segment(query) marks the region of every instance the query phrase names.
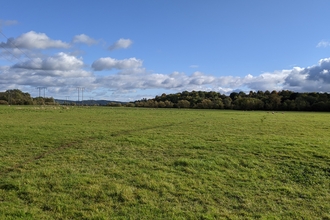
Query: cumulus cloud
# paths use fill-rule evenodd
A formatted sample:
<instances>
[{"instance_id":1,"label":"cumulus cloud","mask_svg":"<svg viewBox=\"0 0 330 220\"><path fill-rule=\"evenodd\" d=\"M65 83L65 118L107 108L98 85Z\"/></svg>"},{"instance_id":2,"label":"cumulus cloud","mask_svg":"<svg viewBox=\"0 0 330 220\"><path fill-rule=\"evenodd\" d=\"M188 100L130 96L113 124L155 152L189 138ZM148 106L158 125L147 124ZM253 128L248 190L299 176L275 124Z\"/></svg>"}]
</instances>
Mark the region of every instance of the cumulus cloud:
<instances>
[{"instance_id":1,"label":"cumulus cloud","mask_svg":"<svg viewBox=\"0 0 330 220\"><path fill-rule=\"evenodd\" d=\"M69 87L82 86L86 85L93 86L94 84L95 78L92 73L82 69L70 70L38 70L18 68L12 68L7 66L0 68L0 85L5 85L8 87L13 84L13 88L17 88L21 86L29 86L34 88L37 86L56 87L60 88Z\"/></svg>"},{"instance_id":2,"label":"cumulus cloud","mask_svg":"<svg viewBox=\"0 0 330 220\"><path fill-rule=\"evenodd\" d=\"M190 75L182 72L174 72L170 74L152 73L145 72L132 75L124 75L116 74L97 78L96 83L102 87L111 88L115 90L162 89L180 91L188 90L189 91L193 90L216 91L224 93L229 93L233 91L243 90L247 92L251 90L255 91L260 90L290 90L300 92L313 91L320 92L329 91L330 87L330 58L320 59L319 64L309 67L295 67L291 69L287 69L271 72L267 72L257 75L248 74L242 77L226 76L215 77L198 71Z\"/></svg>"},{"instance_id":3,"label":"cumulus cloud","mask_svg":"<svg viewBox=\"0 0 330 220\"><path fill-rule=\"evenodd\" d=\"M118 49L125 49L131 46L133 42L133 41L129 39L125 39L121 38L108 48L110 51Z\"/></svg>"},{"instance_id":4,"label":"cumulus cloud","mask_svg":"<svg viewBox=\"0 0 330 220\"><path fill-rule=\"evenodd\" d=\"M319 42L316 47L326 47L330 46L330 41L323 40Z\"/></svg>"},{"instance_id":5,"label":"cumulus cloud","mask_svg":"<svg viewBox=\"0 0 330 220\"><path fill-rule=\"evenodd\" d=\"M70 55L61 52L53 56L47 57L43 59L39 58L35 58L20 62L10 67L7 66L0 69L0 84L14 84L35 86L35 84L46 86L54 85L58 86L62 85L63 87L69 83L69 79L72 78L76 81L80 78L93 77L93 73L84 69L84 64L82 60Z\"/></svg>"},{"instance_id":6,"label":"cumulus cloud","mask_svg":"<svg viewBox=\"0 0 330 220\"><path fill-rule=\"evenodd\" d=\"M20 60L21 57L25 55L24 54L25 52L23 50L15 48L4 48L4 50L0 51L0 57L2 57L7 60L10 60L12 62L16 62L14 61Z\"/></svg>"},{"instance_id":7,"label":"cumulus cloud","mask_svg":"<svg viewBox=\"0 0 330 220\"><path fill-rule=\"evenodd\" d=\"M328 92L330 89L330 58L326 58L319 60L318 64L310 67L294 69L285 79L285 87L297 91L307 91Z\"/></svg>"},{"instance_id":8,"label":"cumulus cloud","mask_svg":"<svg viewBox=\"0 0 330 220\"><path fill-rule=\"evenodd\" d=\"M7 60L11 62L19 62L11 66L0 65L0 89L17 88L25 88L29 86L35 90L35 87L40 86L51 87L50 91L58 93L71 90L78 86L83 86L91 91L93 89L100 92L109 91L113 92L118 98L121 93L126 93L122 96L128 97L127 91L133 92L144 90L163 90L177 92L186 90L190 91L194 90L213 91L229 94L230 92L242 90L247 92L250 90L281 90L286 89L299 92L307 92L311 91L320 92L330 92L330 58L325 58L320 60L315 65L307 67L297 67L258 74L247 74L244 76L214 76L198 71L191 73L186 73L177 71L170 73L157 73L146 70L143 66L143 61L134 57L125 59L117 59L110 57L105 57L97 59L90 65L85 65L82 59L73 55L74 50L69 53L61 52L50 56L43 53L43 49L54 48L69 48L70 44L57 40L50 39L46 34L31 31L16 38L11 38L0 44L3 49L0 55ZM82 43L90 45L98 42L84 34L73 36L72 43ZM129 47L133 42L128 39L120 39L108 49L112 50ZM93 71L102 71L104 70L113 70L111 74L103 73L98 75L94 75ZM330 42L322 41L317 46L322 47L330 46ZM198 66L192 65L191 68L195 68ZM130 96L135 97L136 93Z\"/></svg>"},{"instance_id":9,"label":"cumulus cloud","mask_svg":"<svg viewBox=\"0 0 330 220\"><path fill-rule=\"evenodd\" d=\"M89 45L97 44L97 41L90 37L84 34L82 34L74 36L73 40L71 41L74 43L83 43Z\"/></svg>"},{"instance_id":10,"label":"cumulus cloud","mask_svg":"<svg viewBox=\"0 0 330 220\"><path fill-rule=\"evenodd\" d=\"M44 59L38 58L30 59L24 62L21 62L14 65L13 68L22 68L26 69L43 70L70 70L82 68L84 64L82 60L75 57L62 52L61 52L54 56L50 56Z\"/></svg>"},{"instance_id":11,"label":"cumulus cloud","mask_svg":"<svg viewBox=\"0 0 330 220\"><path fill-rule=\"evenodd\" d=\"M33 31L32 31L25 33L16 38L9 38L6 43L2 42L0 44L1 47L9 48L18 47L16 48L34 49L38 49L59 48L68 48L71 46L67 43L63 42L60 40L53 40L48 37L45 33L37 33Z\"/></svg>"},{"instance_id":12,"label":"cumulus cloud","mask_svg":"<svg viewBox=\"0 0 330 220\"><path fill-rule=\"evenodd\" d=\"M192 90L197 88L201 88L204 86L209 85L214 82L215 77L206 75L200 72L192 74L191 76L181 72L174 72L171 74L151 73L147 73L131 75L121 75L117 74L98 78L97 81L101 86L116 89L123 89L127 90L140 89L164 89L187 90Z\"/></svg>"},{"instance_id":13,"label":"cumulus cloud","mask_svg":"<svg viewBox=\"0 0 330 220\"><path fill-rule=\"evenodd\" d=\"M130 69L142 67L143 61L135 58L131 58L127 59L119 60L109 57L104 57L106 58L101 58L93 62L92 67L95 71L107 70L116 69Z\"/></svg>"},{"instance_id":14,"label":"cumulus cloud","mask_svg":"<svg viewBox=\"0 0 330 220\"><path fill-rule=\"evenodd\" d=\"M279 71L275 71L271 73L268 72L260 74L261 75L255 76L249 74L244 77L239 79L235 81L238 85L235 85L236 88L243 87L249 88L251 90L256 90L254 91L261 90L263 91L268 90L277 90L277 91L282 89L285 82L285 79L292 70L283 70Z\"/></svg>"},{"instance_id":15,"label":"cumulus cloud","mask_svg":"<svg viewBox=\"0 0 330 220\"><path fill-rule=\"evenodd\" d=\"M243 90L244 91L255 90L279 90L286 89L301 92L311 91L322 92L330 90L330 58L321 59L316 65L303 68L299 67L271 72L267 72L257 75L248 74L242 77L226 76L217 77L197 71L189 75L183 72L175 72L168 74L146 72L142 66L142 61L135 58L123 60L117 60L109 57L100 59L94 62L93 68L101 70L108 69L120 69L116 74L96 76L86 70L82 69L84 66L82 61L75 57L62 53L56 54L58 55L43 59L34 59L17 64L11 67L3 65L0 69L0 84L32 86L36 86L40 85L61 88L67 88L77 86L84 86L87 88L110 90L118 95L123 91L131 91L151 89L161 89L175 91L193 90L216 91L228 94L233 91ZM134 72L134 74L122 74L121 71Z\"/></svg>"},{"instance_id":16,"label":"cumulus cloud","mask_svg":"<svg viewBox=\"0 0 330 220\"><path fill-rule=\"evenodd\" d=\"M191 79L189 83L190 84L194 85L198 85L211 84L215 79L215 77L211 76L207 76L202 73L197 71L192 74Z\"/></svg>"}]
</instances>

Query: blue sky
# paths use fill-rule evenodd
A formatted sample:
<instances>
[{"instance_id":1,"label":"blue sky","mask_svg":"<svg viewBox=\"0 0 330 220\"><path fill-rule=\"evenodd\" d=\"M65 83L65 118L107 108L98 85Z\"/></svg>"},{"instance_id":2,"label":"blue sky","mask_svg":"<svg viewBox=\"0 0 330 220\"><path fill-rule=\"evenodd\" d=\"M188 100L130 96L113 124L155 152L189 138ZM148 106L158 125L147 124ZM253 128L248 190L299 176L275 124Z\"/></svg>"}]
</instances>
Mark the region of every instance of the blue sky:
<instances>
[{"instance_id":1,"label":"blue sky","mask_svg":"<svg viewBox=\"0 0 330 220\"><path fill-rule=\"evenodd\" d=\"M77 100L77 87L84 87L84 99L102 99L124 101L132 101L144 98L151 98L161 94L195 90L214 91L227 94L233 91L281 90L286 89L301 92L330 92L330 34L328 12L330 1L326 0L305 1L259 0L244 1L240 0L225 1L219 0L198 1L194 0L129 0L113 1L99 0L89 1L57 0L39 1L12 0L2 2L0 10L0 91L17 88L34 96L38 96L38 87L47 87L46 96L56 98Z\"/></svg>"}]
</instances>

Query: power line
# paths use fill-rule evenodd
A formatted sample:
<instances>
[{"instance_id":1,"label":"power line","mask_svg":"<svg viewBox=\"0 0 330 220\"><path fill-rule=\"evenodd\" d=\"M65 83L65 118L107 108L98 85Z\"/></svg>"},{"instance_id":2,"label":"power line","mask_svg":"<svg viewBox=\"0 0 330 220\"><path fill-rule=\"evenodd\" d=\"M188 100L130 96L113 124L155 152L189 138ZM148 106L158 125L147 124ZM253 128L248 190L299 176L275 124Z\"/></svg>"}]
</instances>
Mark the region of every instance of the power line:
<instances>
[{"instance_id":1,"label":"power line","mask_svg":"<svg viewBox=\"0 0 330 220\"><path fill-rule=\"evenodd\" d=\"M37 88L39 91L39 97L41 97L41 92L43 89L44 94L43 98L45 98L45 90L48 88L46 87L37 87Z\"/></svg>"},{"instance_id":2,"label":"power line","mask_svg":"<svg viewBox=\"0 0 330 220\"><path fill-rule=\"evenodd\" d=\"M20 58L16 57L15 54L14 54L6 48L4 47L0 44L0 46L14 57L18 60L21 61ZM6 60L12 63L14 63L12 61L6 58L5 57Z\"/></svg>"},{"instance_id":3,"label":"power line","mask_svg":"<svg viewBox=\"0 0 330 220\"><path fill-rule=\"evenodd\" d=\"M80 100L80 91L82 94L82 103L83 101L83 92L85 88L83 87L76 87L78 92L78 103Z\"/></svg>"},{"instance_id":4,"label":"power line","mask_svg":"<svg viewBox=\"0 0 330 220\"><path fill-rule=\"evenodd\" d=\"M9 39L0 29L0 34L8 40L6 41L12 45L12 49L15 48L16 48L30 60L32 61L32 58L28 55L22 50L18 47L10 40ZM22 60L21 58L16 56L13 52L1 44L0 43L1 48L3 48L5 50L19 61L22 62ZM45 92L47 88L48 87L37 87L37 88L39 91L39 97L41 97L41 92L43 89L43 98L45 98ZM14 63L14 62L8 59L4 56L5 59L12 63Z\"/></svg>"},{"instance_id":5,"label":"power line","mask_svg":"<svg viewBox=\"0 0 330 220\"><path fill-rule=\"evenodd\" d=\"M8 37L0 30L0 34L4 36L7 40L7 42L8 42L13 46L19 50L21 52L28 58L31 60L32 60L27 54L14 44L10 41ZM2 47L4 48L3 45Z\"/></svg>"}]
</instances>

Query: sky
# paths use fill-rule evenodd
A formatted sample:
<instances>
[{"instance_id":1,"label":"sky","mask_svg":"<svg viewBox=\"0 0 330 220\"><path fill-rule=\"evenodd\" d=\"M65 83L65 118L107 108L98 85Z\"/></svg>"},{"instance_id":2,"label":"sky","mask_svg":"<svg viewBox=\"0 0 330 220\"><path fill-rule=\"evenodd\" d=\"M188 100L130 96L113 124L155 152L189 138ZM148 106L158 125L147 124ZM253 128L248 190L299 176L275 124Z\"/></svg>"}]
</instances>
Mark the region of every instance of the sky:
<instances>
[{"instance_id":1,"label":"sky","mask_svg":"<svg viewBox=\"0 0 330 220\"><path fill-rule=\"evenodd\" d=\"M94 100L133 101L145 98L153 98L164 93L168 94L186 91L214 91L229 95L232 92L242 91L289 90L299 92L330 92L330 33L328 12L330 7L330 1L326 0L226 0L72 0L0 0L0 92L15 88L30 93L32 97L42 96L74 100Z\"/></svg>"}]
</instances>

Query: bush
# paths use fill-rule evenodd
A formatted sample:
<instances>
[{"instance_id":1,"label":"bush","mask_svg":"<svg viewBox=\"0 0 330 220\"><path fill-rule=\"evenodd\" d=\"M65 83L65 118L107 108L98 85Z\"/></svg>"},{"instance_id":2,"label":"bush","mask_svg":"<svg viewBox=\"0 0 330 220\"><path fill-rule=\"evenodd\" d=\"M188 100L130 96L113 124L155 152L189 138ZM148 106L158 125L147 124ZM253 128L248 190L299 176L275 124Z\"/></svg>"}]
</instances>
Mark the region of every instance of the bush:
<instances>
[{"instance_id":1,"label":"bush","mask_svg":"<svg viewBox=\"0 0 330 220\"><path fill-rule=\"evenodd\" d=\"M135 107L135 104L133 103L128 103L124 106L129 107Z\"/></svg>"},{"instance_id":2,"label":"bush","mask_svg":"<svg viewBox=\"0 0 330 220\"><path fill-rule=\"evenodd\" d=\"M122 106L121 103L111 102L107 104L107 106L116 107L121 107Z\"/></svg>"},{"instance_id":3,"label":"bush","mask_svg":"<svg viewBox=\"0 0 330 220\"><path fill-rule=\"evenodd\" d=\"M8 105L8 102L4 100L0 100L0 105Z\"/></svg>"}]
</instances>

